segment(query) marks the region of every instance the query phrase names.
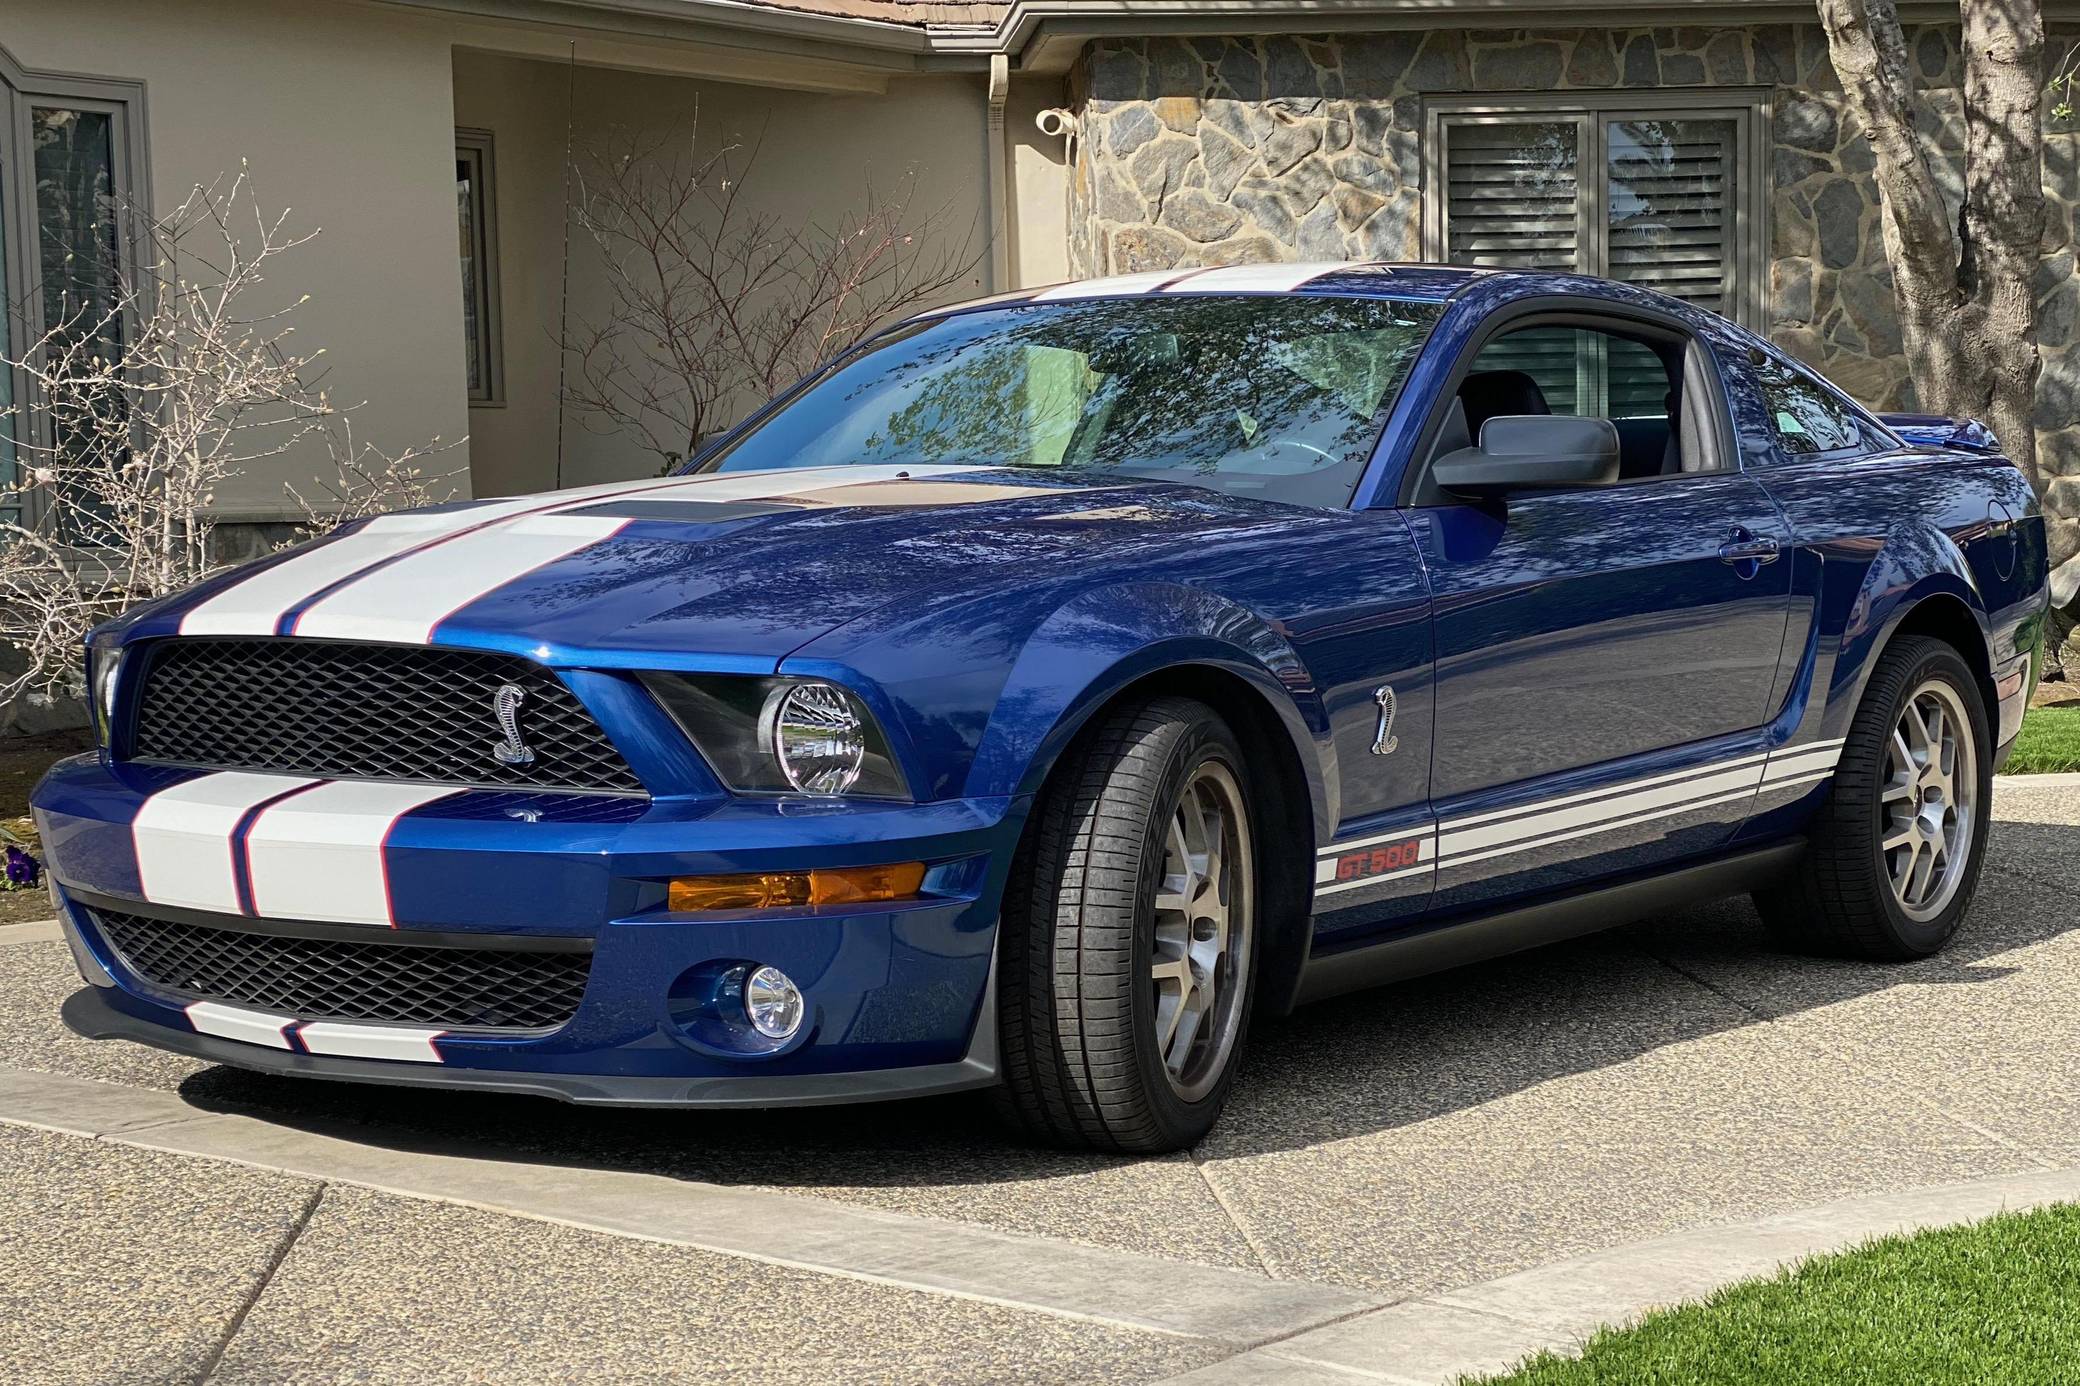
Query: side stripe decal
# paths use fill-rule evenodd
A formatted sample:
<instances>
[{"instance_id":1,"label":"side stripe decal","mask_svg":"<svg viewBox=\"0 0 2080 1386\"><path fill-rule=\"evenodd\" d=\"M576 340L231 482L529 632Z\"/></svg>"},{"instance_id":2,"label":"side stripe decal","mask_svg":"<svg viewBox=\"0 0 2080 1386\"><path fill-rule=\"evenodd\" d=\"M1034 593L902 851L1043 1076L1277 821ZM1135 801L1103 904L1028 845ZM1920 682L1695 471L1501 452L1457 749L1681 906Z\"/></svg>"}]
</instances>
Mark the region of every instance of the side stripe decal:
<instances>
[{"instance_id":1,"label":"side stripe decal","mask_svg":"<svg viewBox=\"0 0 2080 1386\"><path fill-rule=\"evenodd\" d=\"M1814 784L1831 776L1845 742L1837 739L1757 753L1529 803L1415 824L1326 846L1318 851L1315 894L1318 898L1573 841L1729 803L1772 790ZM1412 863L1394 863L1392 870L1369 870L1365 854L1421 838L1423 845Z\"/></svg>"}]
</instances>

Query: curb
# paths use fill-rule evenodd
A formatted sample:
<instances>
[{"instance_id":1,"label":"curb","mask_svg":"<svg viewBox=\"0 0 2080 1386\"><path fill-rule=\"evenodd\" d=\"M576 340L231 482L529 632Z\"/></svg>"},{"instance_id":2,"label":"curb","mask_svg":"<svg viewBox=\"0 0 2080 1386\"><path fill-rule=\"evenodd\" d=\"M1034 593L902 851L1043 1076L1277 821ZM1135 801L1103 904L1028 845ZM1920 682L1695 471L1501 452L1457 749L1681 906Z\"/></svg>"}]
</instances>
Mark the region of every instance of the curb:
<instances>
[{"instance_id":1,"label":"curb","mask_svg":"<svg viewBox=\"0 0 2080 1386\"><path fill-rule=\"evenodd\" d=\"M2002 774L1992 777L1996 794L2004 791L2047 790L2080 790L2080 773L2070 772L2037 774Z\"/></svg>"},{"instance_id":2,"label":"curb","mask_svg":"<svg viewBox=\"0 0 2080 1386\"><path fill-rule=\"evenodd\" d=\"M61 941L63 937L56 920L39 921L0 925L0 946L19 944Z\"/></svg>"},{"instance_id":3,"label":"curb","mask_svg":"<svg viewBox=\"0 0 2080 1386\"><path fill-rule=\"evenodd\" d=\"M1239 1386L1260 1382L1375 1381L1400 1386L1443 1386L1462 1376L1501 1372L1540 1349L1574 1353L1601 1326L1631 1323L1652 1310L1698 1299L1725 1285L1765 1275L1819 1254L1847 1249L1872 1238L1974 1221L1996 1214L2080 1199L2080 1167L1851 1199L1735 1225L1697 1228L1629 1246L1579 1256L1476 1285L1410 1300L1307 1332L1170 1379L1179 1386Z\"/></svg>"},{"instance_id":4,"label":"curb","mask_svg":"<svg viewBox=\"0 0 2080 1386\"><path fill-rule=\"evenodd\" d=\"M1993 777L1993 793L2000 793L2005 789L2080 789L2080 772L2066 772L2062 770L2057 774L1998 774Z\"/></svg>"},{"instance_id":5,"label":"curb","mask_svg":"<svg viewBox=\"0 0 2080 1386\"><path fill-rule=\"evenodd\" d=\"M1379 1307L1384 1300L1336 1286L1272 1279L1247 1271L1197 1265L805 1197L615 1170L530 1164L497 1147L445 1140L405 1149L369 1143L366 1129L343 1122L293 1126L250 1115L206 1112L173 1094L0 1066L0 1125L25 1126L546 1221L622 1237L687 1246L778 1265L1227 1345L1238 1351Z\"/></svg>"}]
</instances>

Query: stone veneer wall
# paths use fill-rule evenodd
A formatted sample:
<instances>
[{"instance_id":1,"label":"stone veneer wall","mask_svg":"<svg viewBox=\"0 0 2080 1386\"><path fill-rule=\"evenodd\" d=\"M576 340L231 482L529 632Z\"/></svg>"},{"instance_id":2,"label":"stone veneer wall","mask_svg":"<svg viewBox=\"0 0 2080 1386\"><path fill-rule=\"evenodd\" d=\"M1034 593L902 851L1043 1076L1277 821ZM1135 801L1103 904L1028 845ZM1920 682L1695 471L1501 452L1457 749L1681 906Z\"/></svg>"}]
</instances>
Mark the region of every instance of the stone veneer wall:
<instances>
[{"instance_id":1,"label":"stone veneer wall","mask_svg":"<svg viewBox=\"0 0 2080 1386\"><path fill-rule=\"evenodd\" d=\"M1280 259L1421 259L1421 146L1424 94L1754 85L1774 89L1766 332L1870 404L1889 409L1912 405L1882 245L1869 147L1848 115L1817 24L1720 29L1500 30L1145 40L1098 43L1087 53L1071 88L1083 118L1071 169L1071 263L1081 275ZM2080 191L2080 134L2055 130L2047 145L2047 184L2053 191L2039 294L2047 370L2038 415L2050 448L2080 447L2080 354L2072 354L2080 297L2074 278L2073 201ZM1942 146L1961 162L1962 125L1955 32L1929 26L1910 33L1912 56L1931 91ZM1960 179L1955 164L1942 172L1954 191Z\"/></svg>"}]
</instances>

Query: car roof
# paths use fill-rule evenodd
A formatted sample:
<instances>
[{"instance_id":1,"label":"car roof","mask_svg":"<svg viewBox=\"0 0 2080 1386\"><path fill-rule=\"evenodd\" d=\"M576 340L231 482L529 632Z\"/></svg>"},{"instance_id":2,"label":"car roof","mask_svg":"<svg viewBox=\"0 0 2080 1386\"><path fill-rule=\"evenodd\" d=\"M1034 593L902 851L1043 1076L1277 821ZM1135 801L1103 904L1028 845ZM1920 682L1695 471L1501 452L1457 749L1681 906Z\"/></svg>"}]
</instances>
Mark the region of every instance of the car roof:
<instances>
[{"instance_id":1,"label":"car roof","mask_svg":"<svg viewBox=\"0 0 2080 1386\"><path fill-rule=\"evenodd\" d=\"M971 301L941 306L917 315L920 320L988 308L1097 299L1195 295L1336 296L1442 303L1479 284L1495 290L1505 299L1519 293L1575 293L1606 298L1621 286L1599 278L1540 270L1493 269L1425 263L1312 261L1267 263L1203 268L1180 267L1024 288Z\"/></svg>"}]
</instances>

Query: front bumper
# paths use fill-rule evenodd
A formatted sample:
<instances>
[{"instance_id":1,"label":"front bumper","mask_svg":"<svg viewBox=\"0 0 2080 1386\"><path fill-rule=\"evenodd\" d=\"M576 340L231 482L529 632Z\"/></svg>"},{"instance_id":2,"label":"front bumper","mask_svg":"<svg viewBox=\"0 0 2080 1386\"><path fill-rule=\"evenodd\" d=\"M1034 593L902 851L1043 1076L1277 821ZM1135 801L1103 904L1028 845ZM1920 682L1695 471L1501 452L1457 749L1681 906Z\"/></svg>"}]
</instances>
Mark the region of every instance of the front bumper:
<instances>
[{"instance_id":1,"label":"front bumper","mask_svg":"<svg viewBox=\"0 0 2080 1386\"><path fill-rule=\"evenodd\" d=\"M59 764L33 797L63 924L88 987L66 1004L65 1021L86 1037L133 1039L220 1063L316 1077L519 1092L589 1103L729 1106L859 1101L985 1086L996 1080L993 974L995 919L1025 800L966 800L917 805L602 798L457 790L374 827L350 814L231 810L271 787L226 786L232 809L145 810L157 795L209 802L208 774L106 762L90 755ZM204 921L228 931L317 931L372 945L439 940L466 950L476 935L589 941L591 963L573 1012L554 1028L521 1030L308 1011L176 984L179 976L132 964L100 924L110 907L153 919ZM923 895L897 904L692 914L667 909L664 884L672 877L912 861L930 864ZM739 1025L717 1024L716 974L742 964L775 965L797 981L809 1003L802 1031L776 1047ZM222 858L238 882L237 896L208 900L211 864ZM318 804L325 795L305 793L280 805Z\"/></svg>"}]
</instances>

